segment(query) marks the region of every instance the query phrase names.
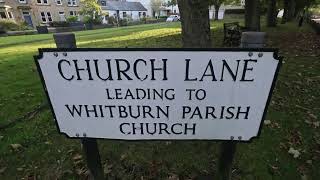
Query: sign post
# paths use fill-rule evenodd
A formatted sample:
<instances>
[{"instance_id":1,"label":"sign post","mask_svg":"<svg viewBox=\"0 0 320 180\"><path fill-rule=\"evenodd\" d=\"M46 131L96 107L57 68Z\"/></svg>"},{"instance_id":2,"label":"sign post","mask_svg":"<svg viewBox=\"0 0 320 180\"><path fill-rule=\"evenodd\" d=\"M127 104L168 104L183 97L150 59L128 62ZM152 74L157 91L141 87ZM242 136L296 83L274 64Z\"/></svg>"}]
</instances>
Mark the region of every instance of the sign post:
<instances>
[{"instance_id":1,"label":"sign post","mask_svg":"<svg viewBox=\"0 0 320 180\"><path fill-rule=\"evenodd\" d=\"M218 167L216 179L221 180L230 180L232 176L232 165L236 150L236 146L237 144L233 139L229 142L222 142L220 149L220 154L218 162ZM265 43L265 39L266 33L264 32L243 32L242 36L241 37L241 42L240 47L243 48L263 48L263 47Z\"/></svg>"},{"instance_id":2,"label":"sign post","mask_svg":"<svg viewBox=\"0 0 320 180\"><path fill-rule=\"evenodd\" d=\"M86 160L88 168L90 171L92 177L96 180L103 180L104 178L101 162L100 157L98 146L96 139L92 138L86 138L85 134L83 134L83 138L81 138L81 141L83 150ZM75 35L72 33L57 33L53 35L57 48L76 48L76 42Z\"/></svg>"}]
</instances>

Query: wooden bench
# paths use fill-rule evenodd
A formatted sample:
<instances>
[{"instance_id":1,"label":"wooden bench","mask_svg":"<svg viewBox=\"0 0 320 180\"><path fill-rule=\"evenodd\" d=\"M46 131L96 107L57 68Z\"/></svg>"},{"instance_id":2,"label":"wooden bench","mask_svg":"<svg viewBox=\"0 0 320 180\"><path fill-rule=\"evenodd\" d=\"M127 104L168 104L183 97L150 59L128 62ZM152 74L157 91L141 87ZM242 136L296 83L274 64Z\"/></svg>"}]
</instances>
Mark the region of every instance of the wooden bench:
<instances>
[{"instance_id":1,"label":"wooden bench","mask_svg":"<svg viewBox=\"0 0 320 180\"><path fill-rule=\"evenodd\" d=\"M238 46L240 44L241 34L243 28L239 25L239 22L234 22L230 23L224 23L224 39L223 41L224 45L234 46Z\"/></svg>"}]
</instances>

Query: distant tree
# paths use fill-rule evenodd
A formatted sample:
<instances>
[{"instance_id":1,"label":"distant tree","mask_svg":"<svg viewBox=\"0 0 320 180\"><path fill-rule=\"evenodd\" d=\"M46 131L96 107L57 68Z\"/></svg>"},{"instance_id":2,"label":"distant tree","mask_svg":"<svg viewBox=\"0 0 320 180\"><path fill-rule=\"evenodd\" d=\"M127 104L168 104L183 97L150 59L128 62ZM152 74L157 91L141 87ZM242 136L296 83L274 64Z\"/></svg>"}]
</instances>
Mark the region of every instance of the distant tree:
<instances>
[{"instance_id":1,"label":"distant tree","mask_svg":"<svg viewBox=\"0 0 320 180\"><path fill-rule=\"evenodd\" d=\"M151 7L151 8L153 12L153 16L157 16L156 15L157 12L159 17L160 13L160 12L162 4L163 3L162 0L151 0L151 5L150 3Z\"/></svg>"},{"instance_id":2,"label":"distant tree","mask_svg":"<svg viewBox=\"0 0 320 180\"><path fill-rule=\"evenodd\" d=\"M213 5L215 10L214 19L214 20L218 20L218 18L219 10L221 6L226 0L209 0L209 5Z\"/></svg>"},{"instance_id":3,"label":"distant tree","mask_svg":"<svg viewBox=\"0 0 320 180\"><path fill-rule=\"evenodd\" d=\"M270 0L266 3L268 3L267 16L267 26L270 27L275 27L277 22L277 4L276 0Z\"/></svg>"},{"instance_id":4,"label":"distant tree","mask_svg":"<svg viewBox=\"0 0 320 180\"><path fill-rule=\"evenodd\" d=\"M170 7L170 5L173 13L173 7L177 5L177 0L170 0L169 2L168 0L167 6Z\"/></svg>"},{"instance_id":5,"label":"distant tree","mask_svg":"<svg viewBox=\"0 0 320 180\"><path fill-rule=\"evenodd\" d=\"M207 47L211 47L211 35L209 17L209 8L208 10L209 5L208 0L178 0L178 5L181 18L182 33L182 37L183 47L189 47L198 48Z\"/></svg>"},{"instance_id":6,"label":"distant tree","mask_svg":"<svg viewBox=\"0 0 320 180\"><path fill-rule=\"evenodd\" d=\"M215 10L214 19L214 20L218 20L218 16L219 12L218 14L220 8L222 4L239 4L240 2L240 0L209 0L209 6L212 6L213 5Z\"/></svg>"},{"instance_id":7,"label":"distant tree","mask_svg":"<svg viewBox=\"0 0 320 180\"><path fill-rule=\"evenodd\" d=\"M261 13L260 4L260 0L246 0L245 3L245 26L247 30L252 31L260 31L260 11Z\"/></svg>"},{"instance_id":8,"label":"distant tree","mask_svg":"<svg viewBox=\"0 0 320 180\"><path fill-rule=\"evenodd\" d=\"M312 6L318 4L320 4L320 1L318 0L283 0L282 3L282 7L284 10L284 12L281 23L283 24L291 20L295 17L301 12L302 12L306 9L307 9Z\"/></svg>"},{"instance_id":9,"label":"distant tree","mask_svg":"<svg viewBox=\"0 0 320 180\"><path fill-rule=\"evenodd\" d=\"M81 0L82 7L80 13L80 14L84 16L84 18L88 23L92 23L100 21L101 17L102 10L100 5L98 4L97 0Z\"/></svg>"}]
</instances>

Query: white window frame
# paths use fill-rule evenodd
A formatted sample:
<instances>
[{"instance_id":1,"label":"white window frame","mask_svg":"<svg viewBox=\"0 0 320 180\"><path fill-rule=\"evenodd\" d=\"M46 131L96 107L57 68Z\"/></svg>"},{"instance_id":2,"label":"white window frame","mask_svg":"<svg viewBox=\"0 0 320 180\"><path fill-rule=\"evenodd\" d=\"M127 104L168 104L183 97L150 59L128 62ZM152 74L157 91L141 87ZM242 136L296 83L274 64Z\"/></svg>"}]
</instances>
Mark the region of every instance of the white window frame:
<instances>
[{"instance_id":1,"label":"white window frame","mask_svg":"<svg viewBox=\"0 0 320 180\"><path fill-rule=\"evenodd\" d=\"M44 0L40 0L40 4L38 1L39 0L37 0L37 4L45 5L49 5L49 0L45 0L47 1L47 3L44 2Z\"/></svg>"},{"instance_id":2,"label":"white window frame","mask_svg":"<svg viewBox=\"0 0 320 180\"><path fill-rule=\"evenodd\" d=\"M7 15L6 11L0 11L0 12L5 13L3 14L7 17L4 18L0 16L0 19L8 19L8 15Z\"/></svg>"},{"instance_id":3,"label":"white window frame","mask_svg":"<svg viewBox=\"0 0 320 180\"><path fill-rule=\"evenodd\" d=\"M26 4L27 2L27 0L18 0L19 4L20 3ZM1 1L0 0L0 2L1 2Z\"/></svg>"},{"instance_id":4,"label":"white window frame","mask_svg":"<svg viewBox=\"0 0 320 180\"><path fill-rule=\"evenodd\" d=\"M103 5L101 0L100 2L101 6L106 6L106 1L107 0L103 0L103 1L105 4Z\"/></svg>"},{"instance_id":5,"label":"white window frame","mask_svg":"<svg viewBox=\"0 0 320 180\"><path fill-rule=\"evenodd\" d=\"M46 12L40 12L40 17L42 21L42 22L47 23L47 22L51 22L53 21L51 12ZM46 21L43 21L43 17L45 20ZM44 13L44 16L41 14ZM47 14L49 13L50 15L50 16ZM51 21L49 19L49 17L50 17Z\"/></svg>"},{"instance_id":6,"label":"white window frame","mask_svg":"<svg viewBox=\"0 0 320 180\"><path fill-rule=\"evenodd\" d=\"M52 22L53 21L51 12L46 12L48 22ZM52 20L49 20L49 16L50 18ZM48 15L49 14L51 15Z\"/></svg>"},{"instance_id":7,"label":"white window frame","mask_svg":"<svg viewBox=\"0 0 320 180\"><path fill-rule=\"evenodd\" d=\"M77 6L77 0L67 0L68 7L69 6Z\"/></svg>"},{"instance_id":8,"label":"white window frame","mask_svg":"<svg viewBox=\"0 0 320 180\"><path fill-rule=\"evenodd\" d=\"M60 6L63 5L62 0L55 0L56 4ZM58 3L59 1L60 3L61 4Z\"/></svg>"},{"instance_id":9,"label":"white window frame","mask_svg":"<svg viewBox=\"0 0 320 180\"><path fill-rule=\"evenodd\" d=\"M58 12L60 20L60 21L66 21L66 16L64 11L60 11ZM63 20L61 18L63 15Z\"/></svg>"},{"instance_id":10,"label":"white window frame","mask_svg":"<svg viewBox=\"0 0 320 180\"><path fill-rule=\"evenodd\" d=\"M8 16L9 19L14 19L13 12L9 11L7 12Z\"/></svg>"},{"instance_id":11,"label":"white window frame","mask_svg":"<svg viewBox=\"0 0 320 180\"><path fill-rule=\"evenodd\" d=\"M78 12L77 11L69 11L69 15L72 16L78 16ZM72 12L72 14L70 13Z\"/></svg>"}]
</instances>

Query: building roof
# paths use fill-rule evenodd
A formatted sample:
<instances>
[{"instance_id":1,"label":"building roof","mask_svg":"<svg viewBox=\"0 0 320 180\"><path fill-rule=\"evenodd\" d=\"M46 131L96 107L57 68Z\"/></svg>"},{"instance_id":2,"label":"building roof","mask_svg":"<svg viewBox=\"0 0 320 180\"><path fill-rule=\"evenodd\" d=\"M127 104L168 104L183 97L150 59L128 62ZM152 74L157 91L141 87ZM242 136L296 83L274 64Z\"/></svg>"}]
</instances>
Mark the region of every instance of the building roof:
<instances>
[{"instance_id":1,"label":"building roof","mask_svg":"<svg viewBox=\"0 0 320 180\"><path fill-rule=\"evenodd\" d=\"M124 11L147 11L147 9L139 2L135 2L117 1L106 1L106 6L102 6L102 10L110 10L117 11L115 10Z\"/></svg>"}]
</instances>

